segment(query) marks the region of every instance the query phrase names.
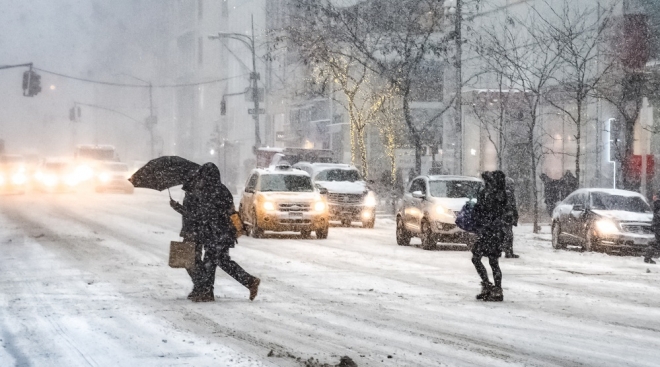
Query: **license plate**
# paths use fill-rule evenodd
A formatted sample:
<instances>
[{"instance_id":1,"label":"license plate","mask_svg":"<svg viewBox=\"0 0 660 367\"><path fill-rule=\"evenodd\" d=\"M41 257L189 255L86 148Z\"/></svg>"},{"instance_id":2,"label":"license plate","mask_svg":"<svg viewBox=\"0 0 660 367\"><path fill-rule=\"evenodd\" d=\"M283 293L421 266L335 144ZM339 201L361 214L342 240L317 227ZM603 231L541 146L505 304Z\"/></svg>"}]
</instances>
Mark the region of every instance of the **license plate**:
<instances>
[{"instance_id":1,"label":"license plate","mask_svg":"<svg viewBox=\"0 0 660 367\"><path fill-rule=\"evenodd\" d=\"M303 213L301 212L290 212L289 214L289 218L301 219L303 217Z\"/></svg>"}]
</instances>

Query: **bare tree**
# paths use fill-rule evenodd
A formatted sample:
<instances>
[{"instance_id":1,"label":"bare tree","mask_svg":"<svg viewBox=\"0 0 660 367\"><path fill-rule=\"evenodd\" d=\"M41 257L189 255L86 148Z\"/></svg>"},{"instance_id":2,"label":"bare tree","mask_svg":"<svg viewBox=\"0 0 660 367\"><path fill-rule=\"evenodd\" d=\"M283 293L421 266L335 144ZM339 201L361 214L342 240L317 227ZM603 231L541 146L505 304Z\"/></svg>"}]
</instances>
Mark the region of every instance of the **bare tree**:
<instances>
[{"instance_id":1,"label":"bare tree","mask_svg":"<svg viewBox=\"0 0 660 367\"><path fill-rule=\"evenodd\" d=\"M557 53L547 52L551 41L535 28L539 21L531 12L525 19L507 18L504 23L486 30L481 43L486 48L481 52L501 60L498 71L505 76L519 92L519 97L521 116L519 125L524 141L523 146L517 148L522 149L529 162L527 166L532 195L534 233L538 233L539 227L539 206L537 180L537 170L543 156L546 152L543 148L543 133L540 126L541 108L547 86L554 77L559 65L560 58Z\"/></svg>"},{"instance_id":2,"label":"bare tree","mask_svg":"<svg viewBox=\"0 0 660 367\"><path fill-rule=\"evenodd\" d=\"M585 6L581 3L569 0L565 0L561 6L551 6L546 2L542 9L531 7L535 13L535 18L541 20L538 27L540 37L547 37L550 41L548 52L552 52L559 57L561 69L553 79L558 83L546 94L548 103L563 113L576 127L575 140L576 144L575 165L575 176L580 183L581 169L580 165L582 133L583 126L588 120L586 113L590 99L603 79L609 76L613 68L613 63L601 53L600 49L607 39L608 30L611 24L613 6L607 9L601 9L600 5L596 6Z\"/></svg>"}]
</instances>

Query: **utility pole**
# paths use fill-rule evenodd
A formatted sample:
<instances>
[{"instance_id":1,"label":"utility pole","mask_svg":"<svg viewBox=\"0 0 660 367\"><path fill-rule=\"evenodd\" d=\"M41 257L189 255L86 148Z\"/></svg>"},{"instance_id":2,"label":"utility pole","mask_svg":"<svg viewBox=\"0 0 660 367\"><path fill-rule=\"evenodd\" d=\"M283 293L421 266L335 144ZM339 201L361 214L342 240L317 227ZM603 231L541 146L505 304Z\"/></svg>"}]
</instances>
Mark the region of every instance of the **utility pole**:
<instances>
[{"instance_id":1,"label":"utility pole","mask_svg":"<svg viewBox=\"0 0 660 367\"><path fill-rule=\"evenodd\" d=\"M456 0L455 21L454 19L455 31L454 29L456 46L455 61L455 78L456 86L455 109L455 119L456 147L454 152L455 166L455 174L461 175L463 172L463 139L462 112L462 35L462 0Z\"/></svg>"},{"instance_id":2,"label":"utility pole","mask_svg":"<svg viewBox=\"0 0 660 367\"><path fill-rule=\"evenodd\" d=\"M252 71L250 74L250 79L252 91L252 95L254 106L253 116L255 127L255 143L253 149L255 155L257 150L261 145L259 116L259 100L258 81L260 76L256 69L256 55L254 31L254 27L253 14L251 20L251 36L238 33L219 32L217 36L209 36L208 38L213 40L217 39L230 38L240 41L250 49L252 58Z\"/></svg>"}]
</instances>

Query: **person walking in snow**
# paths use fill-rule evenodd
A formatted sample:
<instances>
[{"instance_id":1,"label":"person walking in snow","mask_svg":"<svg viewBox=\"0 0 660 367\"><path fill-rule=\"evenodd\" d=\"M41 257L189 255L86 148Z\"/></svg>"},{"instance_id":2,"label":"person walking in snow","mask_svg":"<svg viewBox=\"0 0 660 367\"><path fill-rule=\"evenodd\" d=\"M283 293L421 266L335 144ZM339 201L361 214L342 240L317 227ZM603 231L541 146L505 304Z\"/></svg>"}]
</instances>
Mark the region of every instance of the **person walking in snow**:
<instances>
[{"instance_id":1,"label":"person walking in snow","mask_svg":"<svg viewBox=\"0 0 660 367\"><path fill-rule=\"evenodd\" d=\"M479 192L473 212L473 218L477 228L477 239L472 249L472 262L481 279L482 291L475 298L486 301L503 301L502 280L502 273L499 266L499 259L501 255L505 238L505 228L509 225L506 221L505 216L508 208L506 188L506 175L501 171L483 172L482 177L485 184L484 188ZM488 257L490 266L493 274L494 285L489 280L487 271L482 262L482 257Z\"/></svg>"},{"instance_id":2,"label":"person walking in snow","mask_svg":"<svg viewBox=\"0 0 660 367\"><path fill-rule=\"evenodd\" d=\"M504 227L505 231L504 250L506 258L519 258L519 255L513 253L513 243L514 237L513 230L513 226L517 226L519 217L515 195L515 184L514 180L507 176L505 186L507 201L507 208L504 219L506 226Z\"/></svg>"},{"instance_id":3,"label":"person walking in snow","mask_svg":"<svg viewBox=\"0 0 660 367\"><path fill-rule=\"evenodd\" d=\"M193 283L193 289L188 296L189 300L200 294L200 287L202 271L202 244L196 241L196 233L195 222L192 216L194 209L197 205L198 199L195 190L195 175L186 181L182 187L185 193L182 205L170 197L170 206L182 216L182 227L180 235L185 242L191 242L195 243L195 258L193 268L185 268Z\"/></svg>"},{"instance_id":4,"label":"person walking in snow","mask_svg":"<svg viewBox=\"0 0 660 367\"><path fill-rule=\"evenodd\" d=\"M260 279L251 275L229 257L229 250L234 247L237 240L236 229L231 221L231 215L235 213L232 193L222 184L218 167L212 163L206 163L197 171L195 181L195 192L198 193L196 205L192 212L192 217L195 222L196 234L196 241L202 244L204 251L200 279L200 293L191 299L195 302L205 302L214 301L214 287L216 266L220 268L250 291L249 299L252 300L256 297L260 283Z\"/></svg>"},{"instance_id":5,"label":"person walking in snow","mask_svg":"<svg viewBox=\"0 0 660 367\"><path fill-rule=\"evenodd\" d=\"M653 197L652 209L653 209L652 229L655 235L655 241L649 244L645 254L644 261L646 263L653 264L657 263L651 258L654 256L660 251L660 190Z\"/></svg>"}]
</instances>

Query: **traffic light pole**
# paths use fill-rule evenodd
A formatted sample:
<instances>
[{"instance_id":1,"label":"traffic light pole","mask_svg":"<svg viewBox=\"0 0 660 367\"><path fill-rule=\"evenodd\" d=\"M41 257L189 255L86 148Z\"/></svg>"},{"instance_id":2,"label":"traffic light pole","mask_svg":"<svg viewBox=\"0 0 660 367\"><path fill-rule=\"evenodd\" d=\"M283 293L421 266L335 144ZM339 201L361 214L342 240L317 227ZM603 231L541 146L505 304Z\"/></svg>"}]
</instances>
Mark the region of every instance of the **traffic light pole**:
<instances>
[{"instance_id":1,"label":"traffic light pole","mask_svg":"<svg viewBox=\"0 0 660 367\"><path fill-rule=\"evenodd\" d=\"M26 64L8 65L0 66L0 70L3 69L15 68L20 67L29 67L30 69L33 67L33 63L26 63Z\"/></svg>"}]
</instances>

